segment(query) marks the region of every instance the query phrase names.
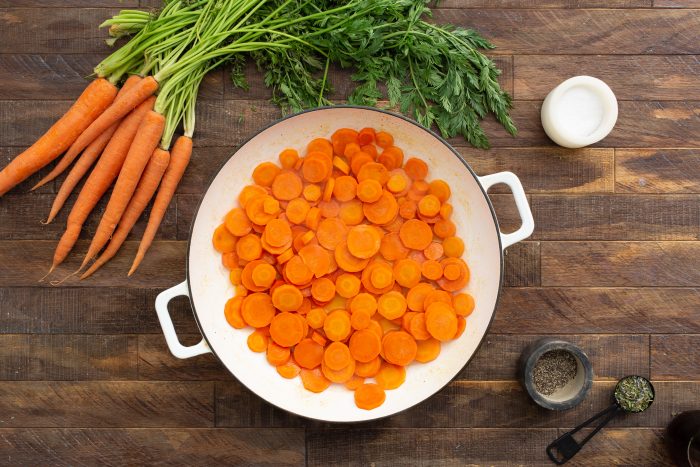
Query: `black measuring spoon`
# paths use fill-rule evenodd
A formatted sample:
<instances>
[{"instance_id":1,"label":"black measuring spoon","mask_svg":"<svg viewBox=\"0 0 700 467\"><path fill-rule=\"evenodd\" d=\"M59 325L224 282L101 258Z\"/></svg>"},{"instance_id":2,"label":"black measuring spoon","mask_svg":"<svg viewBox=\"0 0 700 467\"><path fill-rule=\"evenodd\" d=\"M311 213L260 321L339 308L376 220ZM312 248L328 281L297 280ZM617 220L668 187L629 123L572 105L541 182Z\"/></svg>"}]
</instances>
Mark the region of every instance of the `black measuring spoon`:
<instances>
[{"instance_id":1,"label":"black measuring spoon","mask_svg":"<svg viewBox=\"0 0 700 467\"><path fill-rule=\"evenodd\" d=\"M655 395L654 387L648 379L640 376L626 376L619 381L615 387L612 405L587 420L568 432L562 435L546 447L547 456L557 465L566 464L591 438L614 418L623 413L638 413L647 409L653 402ZM593 431L580 442L574 439L573 435L582 429L590 425L601 417L605 417L598 424Z\"/></svg>"}]
</instances>

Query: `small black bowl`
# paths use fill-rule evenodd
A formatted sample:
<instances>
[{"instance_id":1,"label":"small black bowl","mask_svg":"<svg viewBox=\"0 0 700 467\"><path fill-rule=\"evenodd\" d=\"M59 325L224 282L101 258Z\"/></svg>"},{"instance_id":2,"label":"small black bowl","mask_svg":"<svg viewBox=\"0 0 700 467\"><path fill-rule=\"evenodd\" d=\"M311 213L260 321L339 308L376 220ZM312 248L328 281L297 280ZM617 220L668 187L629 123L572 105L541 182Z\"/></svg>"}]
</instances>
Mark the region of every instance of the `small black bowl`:
<instances>
[{"instance_id":1,"label":"small black bowl","mask_svg":"<svg viewBox=\"0 0 700 467\"><path fill-rule=\"evenodd\" d=\"M542 407L552 410L566 410L574 407L582 401L592 386L593 376L593 370L587 355L577 346L569 342L554 338L544 338L530 344L521 354L518 367L520 380L528 393L535 402ZM550 351L562 350L571 354L577 360L577 370L576 377L564 387L547 396L537 392L533 379L533 372L535 365L541 356Z\"/></svg>"}]
</instances>

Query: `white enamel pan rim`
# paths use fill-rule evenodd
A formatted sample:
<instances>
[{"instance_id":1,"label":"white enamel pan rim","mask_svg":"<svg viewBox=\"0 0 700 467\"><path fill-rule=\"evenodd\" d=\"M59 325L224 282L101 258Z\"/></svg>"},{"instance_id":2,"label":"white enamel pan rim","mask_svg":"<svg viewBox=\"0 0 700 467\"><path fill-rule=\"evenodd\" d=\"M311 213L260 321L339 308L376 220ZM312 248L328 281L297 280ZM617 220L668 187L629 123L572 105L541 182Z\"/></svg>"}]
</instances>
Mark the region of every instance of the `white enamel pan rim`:
<instances>
[{"instance_id":1,"label":"white enamel pan rim","mask_svg":"<svg viewBox=\"0 0 700 467\"><path fill-rule=\"evenodd\" d=\"M404 120L436 139L441 143L464 165L476 182L484 197L492 217L500 253L499 281L493 310L487 326L474 351L462 367L462 371L471 361L483 342L493 321L503 285L504 267L503 249L528 237L534 229L534 222L522 186L514 174L507 172L498 173L481 177L477 176L463 157L443 138L431 130L400 114L372 107L349 105L338 105L315 108L284 117L262 128L239 145L239 149L266 130L285 120L304 114L332 109L347 108L381 113ZM202 326L192 298L190 275L190 262L192 231L206 192L199 201L191 227L187 250L186 271L187 280L159 294L156 300L155 306L168 347L175 357L184 359L207 353L213 353L223 366L228 369L214 349L210 345ZM507 234L501 234L497 216L487 192L488 188L496 183L506 183L511 187L523 223L517 231ZM180 343L167 308L168 303L172 298L183 295L188 296L195 320L203 338L197 345L185 346ZM461 369L452 378L426 398L418 401L414 404L396 412L380 416L366 418L364 421L376 420L397 414L416 406L439 392L459 374ZM280 409L301 417L324 421L328 420L306 416L279 406L272 401L260 395L258 396ZM208 186L216 179L230 159L235 157L238 150L224 162L211 179ZM355 423L351 420L332 420L333 423ZM229 371L235 379L250 390L233 372Z\"/></svg>"}]
</instances>

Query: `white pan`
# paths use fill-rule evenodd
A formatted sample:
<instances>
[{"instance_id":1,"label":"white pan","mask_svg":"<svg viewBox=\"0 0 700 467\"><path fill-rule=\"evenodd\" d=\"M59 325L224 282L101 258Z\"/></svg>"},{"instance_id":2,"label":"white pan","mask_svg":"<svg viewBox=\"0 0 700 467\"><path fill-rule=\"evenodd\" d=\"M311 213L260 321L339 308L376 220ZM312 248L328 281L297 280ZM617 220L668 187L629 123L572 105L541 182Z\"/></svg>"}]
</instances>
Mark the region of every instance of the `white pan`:
<instances>
[{"instance_id":1,"label":"white pan","mask_svg":"<svg viewBox=\"0 0 700 467\"><path fill-rule=\"evenodd\" d=\"M371 420L391 415L416 405L438 392L462 370L477 350L493 318L503 278L503 249L526 238L534 231L534 221L522 186L515 174L504 172L480 177L475 174L465 160L445 141L434 133L399 115L371 108L338 106L312 110L288 117L262 130L242 145L217 173L203 197L194 219L188 249L186 281L163 292L157 297L155 307L170 350L176 357L184 359L212 352L243 385L271 404L300 416L331 422L354 422ZM407 369L406 382L396 390L387 391L385 404L369 412L355 407L352 392L340 385L333 385L323 393L315 394L304 389L299 379L289 380L280 377L262 354L250 352L245 342L250 331L231 329L224 317L224 305L234 292L220 258L211 241L213 232L233 206L242 187L252 183L251 172L261 162L275 160L282 149L289 147L303 148L314 137L328 137L340 127L384 129L394 135L396 145L405 150L407 157L417 156L429 163L429 177L444 179L452 189L453 219L466 246L465 259L471 271L471 280L465 290L475 297L476 307L467 320L466 330L460 338L443 345L441 354L435 361L425 364L412 364ZM193 346L183 346L178 339L166 306L172 298L181 295L189 296L195 318L203 337L201 342ZM499 183L509 185L523 223L518 230L508 234L501 234L492 205L486 193L489 187Z\"/></svg>"}]
</instances>

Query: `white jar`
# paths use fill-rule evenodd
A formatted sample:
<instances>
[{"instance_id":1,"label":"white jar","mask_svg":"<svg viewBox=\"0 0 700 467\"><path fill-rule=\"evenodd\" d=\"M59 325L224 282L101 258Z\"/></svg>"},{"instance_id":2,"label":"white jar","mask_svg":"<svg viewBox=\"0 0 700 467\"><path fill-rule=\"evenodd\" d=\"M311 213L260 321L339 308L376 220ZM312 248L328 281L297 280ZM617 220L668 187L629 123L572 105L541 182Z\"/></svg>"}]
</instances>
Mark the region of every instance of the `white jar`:
<instances>
[{"instance_id":1,"label":"white jar","mask_svg":"<svg viewBox=\"0 0 700 467\"><path fill-rule=\"evenodd\" d=\"M579 148L593 144L605 138L612 130L616 122L618 114L618 107L616 97L608 85L599 79L588 76L577 76L566 80L551 91L545 99L541 111L541 121L546 133L552 141L561 146L569 148Z\"/></svg>"}]
</instances>

